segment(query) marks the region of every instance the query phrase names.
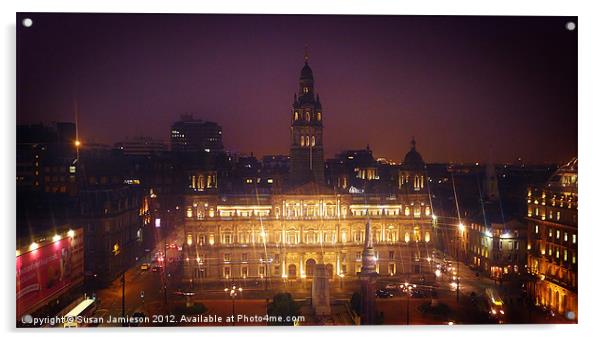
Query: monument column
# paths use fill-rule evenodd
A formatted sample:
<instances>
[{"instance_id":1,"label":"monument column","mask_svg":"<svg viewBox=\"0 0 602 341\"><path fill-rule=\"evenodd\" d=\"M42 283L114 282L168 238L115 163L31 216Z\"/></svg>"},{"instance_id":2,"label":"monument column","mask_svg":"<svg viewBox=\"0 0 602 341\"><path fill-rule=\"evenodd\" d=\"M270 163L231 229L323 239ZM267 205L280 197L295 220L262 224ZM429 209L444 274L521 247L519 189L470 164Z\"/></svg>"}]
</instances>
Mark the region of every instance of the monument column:
<instances>
[{"instance_id":1,"label":"monument column","mask_svg":"<svg viewBox=\"0 0 602 341\"><path fill-rule=\"evenodd\" d=\"M361 325L372 325L376 324L376 303L375 296L377 275L376 268L376 260L375 253L372 242L372 238L370 220L367 221L365 231L365 239L364 248L362 254L362 266L360 274L361 290Z\"/></svg>"}]
</instances>

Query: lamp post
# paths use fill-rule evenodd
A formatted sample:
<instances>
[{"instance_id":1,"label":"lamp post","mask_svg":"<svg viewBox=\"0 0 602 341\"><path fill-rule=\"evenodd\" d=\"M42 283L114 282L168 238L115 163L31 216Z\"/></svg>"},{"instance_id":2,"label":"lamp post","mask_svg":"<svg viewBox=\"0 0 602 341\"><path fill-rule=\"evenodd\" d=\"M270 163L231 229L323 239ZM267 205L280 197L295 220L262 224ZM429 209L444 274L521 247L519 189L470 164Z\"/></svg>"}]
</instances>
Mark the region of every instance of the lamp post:
<instances>
[{"instance_id":1,"label":"lamp post","mask_svg":"<svg viewBox=\"0 0 602 341\"><path fill-rule=\"evenodd\" d=\"M411 284L407 282L401 284L400 287L403 293L405 291L407 295L406 304L406 324L409 325L410 318L409 317L409 306L410 298L412 290L416 288L417 287L415 284Z\"/></svg>"},{"instance_id":2,"label":"lamp post","mask_svg":"<svg viewBox=\"0 0 602 341\"><path fill-rule=\"evenodd\" d=\"M461 238L463 235L465 228L465 226L461 221L458 226L458 233L459 231L458 241L456 249L456 258L457 262L456 271L457 272L456 279L456 299L458 303L459 301L460 287L460 279L459 275L460 271L459 251Z\"/></svg>"},{"instance_id":3,"label":"lamp post","mask_svg":"<svg viewBox=\"0 0 602 341\"><path fill-rule=\"evenodd\" d=\"M239 295L237 294L242 293L243 290L242 287L237 287L236 285L232 285L232 286L228 288L229 287L224 288L224 292L226 292L231 297L232 301L232 324L234 327L235 323L235 298Z\"/></svg>"}]
</instances>

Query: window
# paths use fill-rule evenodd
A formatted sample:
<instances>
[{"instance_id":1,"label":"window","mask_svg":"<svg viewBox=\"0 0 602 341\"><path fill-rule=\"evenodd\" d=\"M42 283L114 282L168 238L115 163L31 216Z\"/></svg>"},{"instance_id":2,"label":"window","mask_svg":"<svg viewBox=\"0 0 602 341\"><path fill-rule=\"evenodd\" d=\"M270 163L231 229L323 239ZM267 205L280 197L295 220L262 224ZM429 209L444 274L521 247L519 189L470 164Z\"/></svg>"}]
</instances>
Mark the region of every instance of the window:
<instances>
[{"instance_id":1,"label":"window","mask_svg":"<svg viewBox=\"0 0 602 341\"><path fill-rule=\"evenodd\" d=\"M577 240L577 235L575 234L573 234L572 239L572 243L575 244L576 244Z\"/></svg>"},{"instance_id":2,"label":"window","mask_svg":"<svg viewBox=\"0 0 602 341\"><path fill-rule=\"evenodd\" d=\"M556 230L556 239L560 239L560 230Z\"/></svg>"},{"instance_id":3,"label":"window","mask_svg":"<svg viewBox=\"0 0 602 341\"><path fill-rule=\"evenodd\" d=\"M230 262L231 258L231 257L230 253L225 253L224 256L224 261L226 262Z\"/></svg>"},{"instance_id":4,"label":"window","mask_svg":"<svg viewBox=\"0 0 602 341\"><path fill-rule=\"evenodd\" d=\"M567 242L568 240L568 234L566 231L564 234L564 241Z\"/></svg>"},{"instance_id":5,"label":"window","mask_svg":"<svg viewBox=\"0 0 602 341\"><path fill-rule=\"evenodd\" d=\"M356 261L361 261L362 257L362 253L358 251L357 253L356 251Z\"/></svg>"},{"instance_id":6,"label":"window","mask_svg":"<svg viewBox=\"0 0 602 341\"><path fill-rule=\"evenodd\" d=\"M317 120L320 121L321 121L321 112L318 112L317 115Z\"/></svg>"},{"instance_id":7,"label":"window","mask_svg":"<svg viewBox=\"0 0 602 341\"><path fill-rule=\"evenodd\" d=\"M246 278L248 275L248 267L246 266L242 266L241 269L241 274L242 278Z\"/></svg>"},{"instance_id":8,"label":"window","mask_svg":"<svg viewBox=\"0 0 602 341\"><path fill-rule=\"evenodd\" d=\"M310 112L306 112L306 121L308 121L309 122L311 118Z\"/></svg>"},{"instance_id":9,"label":"window","mask_svg":"<svg viewBox=\"0 0 602 341\"><path fill-rule=\"evenodd\" d=\"M297 121L299 117L298 113L296 110L294 113L294 120Z\"/></svg>"},{"instance_id":10,"label":"window","mask_svg":"<svg viewBox=\"0 0 602 341\"><path fill-rule=\"evenodd\" d=\"M307 146L311 145L310 144L309 136L305 136L305 145Z\"/></svg>"},{"instance_id":11,"label":"window","mask_svg":"<svg viewBox=\"0 0 602 341\"><path fill-rule=\"evenodd\" d=\"M230 268L231 267L228 266L224 267L223 272L224 277L229 278L231 274Z\"/></svg>"},{"instance_id":12,"label":"window","mask_svg":"<svg viewBox=\"0 0 602 341\"><path fill-rule=\"evenodd\" d=\"M389 251L389 259L393 260L394 258L395 260L395 252L393 251Z\"/></svg>"},{"instance_id":13,"label":"window","mask_svg":"<svg viewBox=\"0 0 602 341\"><path fill-rule=\"evenodd\" d=\"M539 226L537 225L535 225L535 234L538 234L539 232Z\"/></svg>"},{"instance_id":14,"label":"window","mask_svg":"<svg viewBox=\"0 0 602 341\"><path fill-rule=\"evenodd\" d=\"M248 254L246 253L242 253L241 258L242 262L247 262L248 260Z\"/></svg>"},{"instance_id":15,"label":"window","mask_svg":"<svg viewBox=\"0 0 602 341\"><path fill-rule=\"evenodd\" d=\"M303 147L305 145L305 141L304 136L301 136L300 139L300 145Z\"/></svg>"},{"instance_id":16,"label":"window","mask_svg":"<svg viewBox=\"0 0 602 341\"><path fill-rule=\"evenodd\" d=\"M311 146L315 146L316 142L315 136L312 136L311 142Z\"/></svg>"},{"instance_id":17,"label":"window","mask_svg":"<svg viewBox=\"0 0 602 341\"><path fill-rule=\"evenodd\" d=\"M556 214L556 220L560 220L560 211L557 211Z\"/></svg>"}]
</instances>

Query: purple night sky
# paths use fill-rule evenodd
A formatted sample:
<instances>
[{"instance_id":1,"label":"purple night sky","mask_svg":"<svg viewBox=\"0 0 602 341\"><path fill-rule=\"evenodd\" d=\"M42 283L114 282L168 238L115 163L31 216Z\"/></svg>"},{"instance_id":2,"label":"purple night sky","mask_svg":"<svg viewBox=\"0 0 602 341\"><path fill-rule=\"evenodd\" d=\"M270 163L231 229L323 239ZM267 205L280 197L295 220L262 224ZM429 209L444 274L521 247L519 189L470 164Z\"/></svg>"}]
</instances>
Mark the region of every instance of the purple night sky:
<instances>
[{"instance_id":1,"label":"purple night sky","mask_svg":"<svg viewBox=\"0 0 602 341\"><path fill-rule=\"evenodd\" d=\"M577 31L567 31L565 23L577 19L564 17L442 17L388 16L213 15L68 14L19 13L17 19L17 124L74 120L73 103L77 97L80 113L80 136L83 142L113 143L136 136L145 135L168 141L170 126L183 113L194 113L195 117L218 122L223 128L225 145L228 150L256 154L288 154L290 113L293 95L297 90L305 43L309 44L310 64L314 72L316 88L324 108L325 146L327 158L344 149L364 148L369 143L376 157L385 157L398 162L409 149L412 136L416 136L417 148L427 162L464 162L487 161L491 149L495 162L510 162L521 156L527 162L564 162L577 154ZM33 18L33 26L27 29L20 24L24 17Z\"/></svg>"}]
</instances>

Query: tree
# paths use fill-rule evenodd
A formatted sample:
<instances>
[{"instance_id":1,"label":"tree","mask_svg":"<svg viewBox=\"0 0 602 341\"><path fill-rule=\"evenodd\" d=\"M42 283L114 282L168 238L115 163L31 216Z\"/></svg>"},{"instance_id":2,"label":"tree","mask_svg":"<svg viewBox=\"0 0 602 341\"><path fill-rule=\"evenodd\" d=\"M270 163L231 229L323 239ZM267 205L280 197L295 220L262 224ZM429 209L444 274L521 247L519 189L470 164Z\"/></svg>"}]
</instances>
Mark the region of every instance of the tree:
<instances>
[{"instance_id":1,"label":"tree","mask_svg":"<svg viewBox=\"0 0 602 341\"><path fill-rule=\"evenodd\" d=\"M268 315L273 316L279 317L280 322L275 321L270 323L272 325L294 325L290 318L291 317L299 316L299 306L293 299L290 293L277 293L274 297L272 302L268 306L267 311Z\"/></svg>"}]
</instances>

